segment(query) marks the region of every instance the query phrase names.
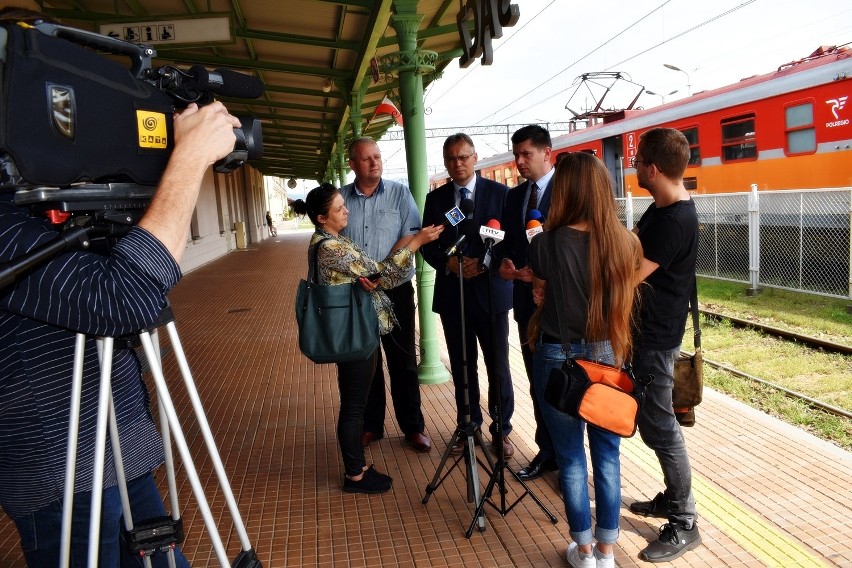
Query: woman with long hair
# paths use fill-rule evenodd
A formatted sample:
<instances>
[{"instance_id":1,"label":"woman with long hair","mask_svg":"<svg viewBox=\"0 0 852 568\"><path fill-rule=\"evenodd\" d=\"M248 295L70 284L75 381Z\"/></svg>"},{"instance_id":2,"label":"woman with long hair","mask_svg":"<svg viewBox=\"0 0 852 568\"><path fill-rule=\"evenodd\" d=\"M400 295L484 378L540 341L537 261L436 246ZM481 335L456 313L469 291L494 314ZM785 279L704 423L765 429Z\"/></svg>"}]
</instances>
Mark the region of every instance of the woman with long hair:
<instances>
[{"instance_id":1,"label":"woman with long hair","mask_svg":"<svg viewBox=\"0 0 852 568\"><path fill-rule=\"evenodd\" d=\"M576 568L614 567L613 546L619 535L620 484L619 437L593 426L588 427L596 506L596 526L592 529L584 438L585 422L556 410L543 399L550 370L561 366L567 357L580 357L620 366L631 358L631 323L639 268L642 260L641 246L636 236L621 224L617 216L609 172L599 159L588 153L576 152L560 156L554 177L550 209L544 232L533 239L530 245L530 263L533 273L534 297L538 308L530 323L528 340L535 346L534 365L534 391L548 429L552 434L572 542L567 551L568 562Z\"/></svg>"},{"instance_id":2,"label":"woman with long hair","mask_svg":"<svg viewBox=\"0 0 852 568\"><path fill-rule=\"evenodd\" d=\"M395 324L391 302L381 290L395 287L405 279L414 260L414 255L421 245L436 239L443 229L442 225L425 227L416 234L404 237L396 243L387 257L380 261L372 259L352 241L338 234L348 223L348 214L343 197L335 187L329 184L324 184L310 191L304 200L296 200L292 205L297 215L307 214L316 229L311 239L307 258L312 259L317 248L317 272L321 283L332 285L348 284L357 281L369 292L378 315L380 335L389 333ZM378 356L378 347L366 360L337 364L340 401L337 435L345 470L343 491L354 493L384 493L392 488L392 478L375 470L373 466L367 467L361 437L365 407Z\"/></svg>"}]
</instances>

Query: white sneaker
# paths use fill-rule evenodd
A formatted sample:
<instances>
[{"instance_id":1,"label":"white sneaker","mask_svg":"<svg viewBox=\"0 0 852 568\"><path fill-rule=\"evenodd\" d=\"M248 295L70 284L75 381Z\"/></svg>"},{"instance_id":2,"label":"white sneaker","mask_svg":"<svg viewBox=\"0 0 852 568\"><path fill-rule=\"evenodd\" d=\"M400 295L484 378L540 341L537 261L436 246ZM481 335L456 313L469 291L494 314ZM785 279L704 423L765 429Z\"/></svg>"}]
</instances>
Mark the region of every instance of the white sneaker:
<instances>
[{"instance_id":1,"label":"white sneaker","mask_svg":"<svg viewBox=\"0 0 852 568\"><path fill-rule=\"evenodd\" d=\"M587 554L580 552L577 543L571 542L567 550L567 562L574 568L597 568L597 563L596 558L594 554Z\"/></svg>"},{"instance_id":2,"label":"white sneaker","mask_svg":"<svg viewBox=\"0 0 852 568\"><path fill-rule=\"evenodd\" d=\"M607 555L602 554L598 549L596 545L593 549L593 555L595 559L595 564L596 568L615 568L614 553L611 553Z\"/></svg>"}]
</instances>

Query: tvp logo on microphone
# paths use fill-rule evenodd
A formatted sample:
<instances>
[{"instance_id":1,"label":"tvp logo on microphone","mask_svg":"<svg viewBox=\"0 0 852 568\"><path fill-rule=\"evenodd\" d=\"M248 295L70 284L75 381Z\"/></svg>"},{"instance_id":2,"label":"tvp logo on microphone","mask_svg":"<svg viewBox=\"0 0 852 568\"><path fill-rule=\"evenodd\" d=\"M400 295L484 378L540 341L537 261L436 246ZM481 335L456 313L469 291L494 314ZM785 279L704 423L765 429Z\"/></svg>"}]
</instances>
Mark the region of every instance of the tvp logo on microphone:
<instances>
[{"instance_id":1,"label":"tvp logo on microphone","mask_svg":"<svg viewBox=\"0 0 852 568\"><path fill-rule=\"evenodd\" d=\"M445 216L450 225L454 227L464 220L466 216L459 207L454 207L446 212Z\"/></svg>"}]
</instances>

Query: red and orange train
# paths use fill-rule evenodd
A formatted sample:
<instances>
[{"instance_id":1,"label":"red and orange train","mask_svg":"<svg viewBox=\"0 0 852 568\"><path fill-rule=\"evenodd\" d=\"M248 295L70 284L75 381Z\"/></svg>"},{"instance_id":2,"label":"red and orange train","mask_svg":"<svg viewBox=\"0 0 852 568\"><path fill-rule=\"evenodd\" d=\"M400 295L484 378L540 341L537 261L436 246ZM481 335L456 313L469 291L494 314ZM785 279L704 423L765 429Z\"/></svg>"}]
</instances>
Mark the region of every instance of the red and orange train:
<instances>
[{"instance_id":1,"label":"red and orange train","mask_svg":"<svg viewBox=\"0 0 852 568\"><path fill-rule=\"evenodd\" d=\"M852 49L845 47L822 47L808 57L781 66L774 72L744 79L733 85L694 94L687 98L648 109L611 112L596 124L553 138L554 161L559 153L585 150L603 159L612 174L616 197L625 197L627 190L637 197L648 194L637 186L636 171L631 165L639 135L652 127L663 126L677 128L686 135L691 145L691 158L684 180L687 188L698 194L748 191L753 183L761 190L852 187ZM511 152L479 160L477 167L482 176L513 186L520 182ZM431 177L432 188L447 181L444 172Z\"/></svg>"}]
</instances>

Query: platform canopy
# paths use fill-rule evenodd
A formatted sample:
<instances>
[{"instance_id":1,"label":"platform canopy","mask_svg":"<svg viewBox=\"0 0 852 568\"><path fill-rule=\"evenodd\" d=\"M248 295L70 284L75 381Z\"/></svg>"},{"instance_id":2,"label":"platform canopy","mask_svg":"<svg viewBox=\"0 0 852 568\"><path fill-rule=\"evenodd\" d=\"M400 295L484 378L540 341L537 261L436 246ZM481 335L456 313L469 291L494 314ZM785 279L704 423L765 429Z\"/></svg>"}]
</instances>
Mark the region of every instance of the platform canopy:
<instances>
[{"instance_id":1,"label":"platform canopy","mask_svg":"<svg viewBox=\"0 0 852 568\"><path fill-rule=\"evenodd\" d=\"M264 157L250 164L267 175L318 180L328 177L337 144L352 137L353 91L365 93L353 107L362 120L362 134L377 138L395 123L391 115L373 115L386 96L399 107L398 77L384 72L380 64L399 49L391 18L396 8L391 0L42 0L36 3L40 10L65 25L113 35L122 39L138 37L141 43L150 43L157 51L154 67L170 64L186 69L201 64L209 70L224 69L253 74L266 85L262 98L254 100L220 97L235 114L250 115L263 121ZM406 0L423 17L418 30L419 49L437 52L436 71L440 71L463 53L456 17L461 7L459 0ZM436 79L434 73L423 77L425 85Z\"/></svg>"}]
</instances>

